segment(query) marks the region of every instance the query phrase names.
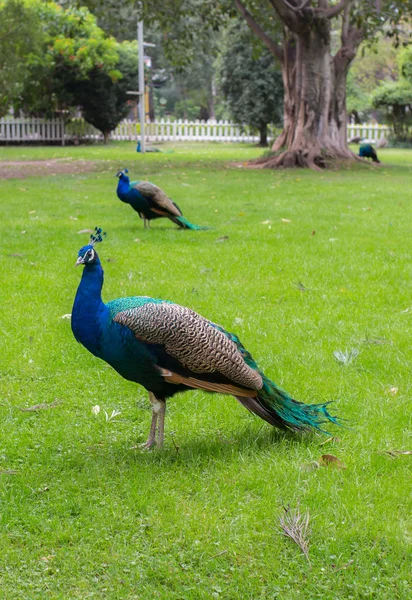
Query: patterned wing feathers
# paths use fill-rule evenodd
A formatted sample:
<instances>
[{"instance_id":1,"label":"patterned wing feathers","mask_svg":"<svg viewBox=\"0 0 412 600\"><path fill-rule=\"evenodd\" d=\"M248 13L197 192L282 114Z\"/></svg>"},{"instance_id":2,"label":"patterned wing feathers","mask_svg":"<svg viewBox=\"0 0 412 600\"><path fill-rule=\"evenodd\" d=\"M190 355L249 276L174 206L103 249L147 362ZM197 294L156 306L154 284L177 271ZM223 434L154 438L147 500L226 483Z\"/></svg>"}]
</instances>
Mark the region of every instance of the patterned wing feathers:
<instances>
[{"instance_id":1,"label":"patterned wing feathers","mask_svg":"<svg viewBox=\"0 0 412 600\"><path fill-rule=\"evenodd\" d=\"M163 345L169 355L176 359L187 369L194 373L204 374L216 372L222 374L242 390L258 390L262 388L263 382L261 376L257 371L246 364L236 344L222 331L216 328L208 321L190 309L174 304L155 304L147 303L142 306L120 312L114 317L115 321L130 328L137 338L148 343ZM209 382L199 381L193 381L197 386L201 383L204 390ZM221 386L230 385L220 383L215 385Z\"/></svg>"},{"instance_id":2,"label":"patterned wing feathers","mask_svg":"<svg viewBox=\"0 0 412 600\"><path fill-rule=\"evenodd\" d=\"M153 203L157 204L157 208L152 206L152 210L163 215L165 210L168 215L181 216L182 214L178 208L162 189L157 186L146 181L140 181L135 187L140 193L150 199Z\"/></svg>"}]
</instances>

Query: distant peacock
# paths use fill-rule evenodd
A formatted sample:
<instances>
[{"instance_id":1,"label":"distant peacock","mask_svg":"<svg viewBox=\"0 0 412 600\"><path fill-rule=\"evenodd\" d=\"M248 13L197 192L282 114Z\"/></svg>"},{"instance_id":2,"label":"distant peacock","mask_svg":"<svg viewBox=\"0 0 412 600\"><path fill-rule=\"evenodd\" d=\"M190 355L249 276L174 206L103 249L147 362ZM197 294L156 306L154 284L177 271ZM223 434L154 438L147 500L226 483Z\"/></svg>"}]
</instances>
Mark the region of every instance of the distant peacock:
<instances>
[{"instance_id":1,"label":"distant peacock","mask_svg":"<svg viewBox=\"0 0 412 600\"><path fill-rule=\"evenodd\" d=\"M104 304L101 295L103 283L103 270L94 245L102 240L102 230L96 228L96 233L91 236L90 243L79 250L76 265L85 265L72 311L72 330L76 339L93 354L110 364L125 379L138 383L148 390L152 409L152 417L149 436L143 447L150 448L157 443L160 448L163 443L166 400L178 392L194 389L232 395L250 411L274 426L295 431L321 430L324 422L338 423L337 419L329 414L326 403L308 405L298 402L276 386L259 368L250 354L235 335L189 309L171 302L144 296L121 298Z\"/></svg>"},{"instance_id":2,"label":"distant peacock","mask_svg":"<svg viewBox=\"0 0 412 600\"><path fill-rule=\"evenodd\" d=\"M119 179L117 187L117 194L120 200L131 205L133 209L137 212L144 222L144 227L150 227L150 220L160 218L168 218L182 229L199 230L207 229L207 227L202 227L192 224L183 216L181 211L177 204L170 199L161 188L147 181L137 181L131 182L127 174L129 170L125 169L120 171L116 175Z\"/></svg>"},{"instance_id":3,"label":"distant peacock","mask_svg":"<svg viewBox=\"0 0 412 600\"><path fill-rule=\"evenodd\" d=\"M371 158L373 162L380 163L375 150L372 145L368 144L364 144L360 146L359 152L359 156L365 158Z\"/></svg>"}]
</instances>

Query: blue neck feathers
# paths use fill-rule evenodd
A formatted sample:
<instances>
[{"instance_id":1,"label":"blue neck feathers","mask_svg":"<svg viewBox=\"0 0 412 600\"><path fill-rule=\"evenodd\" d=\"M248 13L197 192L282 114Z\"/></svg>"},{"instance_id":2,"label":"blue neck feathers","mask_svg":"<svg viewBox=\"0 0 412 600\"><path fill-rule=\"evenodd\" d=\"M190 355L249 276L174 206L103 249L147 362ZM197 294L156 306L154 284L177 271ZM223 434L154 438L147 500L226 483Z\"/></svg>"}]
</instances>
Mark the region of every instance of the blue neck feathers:
<instances>
[{"instance_id":1,"label":"blue neck feathers","mask_svg":"<svg viewBox=\"0 0 412 600\"><path fill-rule=\"evenodd\" d=\"M126 195L129 190L130 185L130 181L128 177L124 175L120 177L118 182L117 191L119 198L123 200L122 196L126 196Z\"/></svg>"},{"instance_id":2,"label":"blue neck feathers","mask_svg":"<svg viewBox=\"0 0 412 600\"><path fill-rule=\"evenodd\" d=\"M95 264L86 264L84 268L81 280L76 295L72 311L72 318L71 323L74 336L81 343L91 352L97 356L100 356L101 342L102 341L103 329L109 317L109 310L103 302L101 297L101 293L104 277L103 269L98 258Z\"/></svg>"}]
</instances>

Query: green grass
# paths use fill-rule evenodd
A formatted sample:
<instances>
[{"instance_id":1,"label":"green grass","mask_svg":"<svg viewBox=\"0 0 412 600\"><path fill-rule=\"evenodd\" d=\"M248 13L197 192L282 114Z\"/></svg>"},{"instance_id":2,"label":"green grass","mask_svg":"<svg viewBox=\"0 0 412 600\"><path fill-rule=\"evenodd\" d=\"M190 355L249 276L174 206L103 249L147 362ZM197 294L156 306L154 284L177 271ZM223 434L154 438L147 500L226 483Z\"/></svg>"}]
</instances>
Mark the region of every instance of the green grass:
<instances>
[{"instance_id":1,"label":"green grass","mask_svg":"<svg viewBox=\"0 0 412 600\"><path fill-rule=\"evenodd\" d=\"M1 354L0 411L0 599L70 598L194 600L202 599L406 599L412 596L410 456L388 457L383 451L412 450L410 338L412 311L410 280L412 151L381 150L382 167L323 172L250 170L234 164L259 155L260 150L246 145L190 144L175 145L173 154L136 155L132 144L68 148L0 148L0 160L68 158L96 161L96 172L0 181L1 264L0 313ZM146 439L151 416L145 390L125 381L75 342L67 320L81 273L74 266L78 249L88 238L77 231L99 225L109 232L99 251L105 270L104 299L130 295L151 295L184 304L236 332L267 374L297 398L307 402L335 401L330 411L348 420L345 428L330 427L339 440L320 446L325 436L300 437L279 432L248 413L230 397L193 392L174 397L168 404L165 450L146 453L133 447ZM203 232L178 231L168 220L158 221L148 232L130 208L116 200L114 172L127 165L133 178L148 178L165 189L179 204L189 221L214 228ZM279 520L287 504L311 514L310 565L295 544L281 534ZM335 455L347 469L309 468L324 452ZM333 352L358 349L359 357L346 367L336 361ZM61 400L57 407L36 412L20 412L19 408ZM116 409L122 414L107 423L104 413ZM103 409L97 416L91 412L95 404Z\"/></svg>"}]
</instances>

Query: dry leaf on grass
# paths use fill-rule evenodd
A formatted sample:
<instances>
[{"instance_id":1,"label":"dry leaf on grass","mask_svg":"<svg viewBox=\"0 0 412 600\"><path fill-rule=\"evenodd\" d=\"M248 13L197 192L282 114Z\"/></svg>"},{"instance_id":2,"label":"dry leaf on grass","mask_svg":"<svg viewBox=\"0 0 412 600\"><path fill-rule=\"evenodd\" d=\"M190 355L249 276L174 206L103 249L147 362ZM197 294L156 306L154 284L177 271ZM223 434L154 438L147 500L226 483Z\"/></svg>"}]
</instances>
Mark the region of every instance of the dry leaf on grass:
<instances>
[{"instance_id":1,"label":"dry leaf on grass","mask_svg":"<svg viewBox=\"0 0 412 600\"><path fill-rule=\"evenodd\" d=\"M0 469L0 475L11 475L18 474L18 471L13 469Z\"/></svg>"},{"instance_id":2,"label":"dry leaf on grass","mask_svg":"<svg viewBox=\"0 0 412 600\"><path fill-rule=\"evenodd\" d=\"M290 223L293 221L289 220L291 219L281 218L281 221L284 223Z\"/></svg>"},{"instance_id":3,"label":"dry leaf on grass","mask_svg":"<svg viewBox=\"0 0 412 600\"><path fill-rule=\"evenodd\" d=\"M216 239L215 243L219 243L227 241L230 238L226 235L221 237L217 239Z\"/></svg>"},{"instance_id":4,"label":"dry leaf on grass","mask_svg":"<svg viewBox=\"0 0 412 600\"><path fill-rule=\"evenodd\" d=\"M56 407L62 403L62 400L57 400L57 398L54 402L50 403L43 403L29 407L17 407L20 411L25 412L36 412L38 411Z\"/></svg>"},{"instance_id":5,"label":"dry leaf on grass","mask_svg":"<svg viewBox=\"0 0 412 600\"><path fill-rule=\"evenodd\" d=\"M337 468L338 469L344 469L348 468L335 456L330 454L323 454L319 459L319 463L321 466Z\"/></svg>"},{"instance_id":6,"label":"dry leaf on grass","mask_svg":"<svg viewBox=\"0 0 412 600\"><path fill-rule=\"evenodd\" d=\"M77 232L77 234L93 233L95 232L91 229L82 229Z\"/></svg>"}]
</instances>

